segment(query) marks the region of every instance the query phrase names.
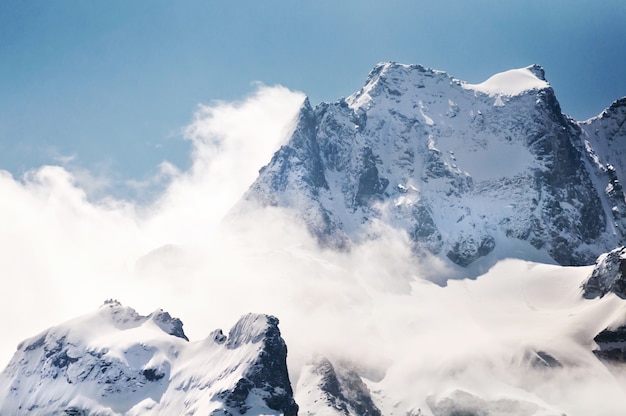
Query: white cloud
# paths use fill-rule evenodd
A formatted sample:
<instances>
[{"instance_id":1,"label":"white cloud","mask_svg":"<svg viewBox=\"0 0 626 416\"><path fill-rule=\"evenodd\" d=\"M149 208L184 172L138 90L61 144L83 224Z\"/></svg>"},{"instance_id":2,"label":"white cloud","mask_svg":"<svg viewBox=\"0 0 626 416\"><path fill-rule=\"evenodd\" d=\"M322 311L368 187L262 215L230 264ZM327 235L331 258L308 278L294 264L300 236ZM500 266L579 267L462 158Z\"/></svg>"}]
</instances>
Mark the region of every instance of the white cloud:
<instances>
[{"instance_id":1,"label":"white cloud","mask_svg":"<svg viewBox=\"0 0 626 416\"><path fill-rule=\"evenodd\" d=\"M243 101L232 103L218 102L210 106L200 105L192 124L185 129L185 137L192 142L192 166L187 172L177 172L170 168L166 170L174 178L160 199L150 208L152 212L146 226L150 232L161 235L163 243L205 241L221 219L255 179L259 170L286 139L294 126L297 114L304 97L301 93L294 93L282 87L269 87L260 85L255 93Z\"/></svg>"},{"instance_id":2,"label":"white cloud","mask_svg":"<svg viewBox=\"0 0 626 416\"><path fill-rule=\"evenodd\" d=\"M149 186L164 182L168 184L156 201L148 205L141 205L107 196L94 201L94 191L101 192L112 183L85 170L72 167L46 166L27 172L19 181L6 172L0 170L0 194L3 200L0 210L3 226L0 235L0 250L3 254L4 300L0 305L2 316L12 316L12 324L5 330L0 347L0 361L6 362L20 340L50 326L96 307L106 298L115 297L130 301L140 299L136 307L154 309L164 297L155 295L155 300L143 299L142 293L162 288L169 290L170 283L138 279L135 272L137 260L166 244L189 244L212 241L219 220L253 180L258 171L289 133L304 97L281 87L269 87L260 85L254 94L240 102L201 106L186 133L193 144L193 164L189 171L181 172L166 162L162 164L159 174L148 185L137 183L136 187Z\"/></svg>"}]
</instances>

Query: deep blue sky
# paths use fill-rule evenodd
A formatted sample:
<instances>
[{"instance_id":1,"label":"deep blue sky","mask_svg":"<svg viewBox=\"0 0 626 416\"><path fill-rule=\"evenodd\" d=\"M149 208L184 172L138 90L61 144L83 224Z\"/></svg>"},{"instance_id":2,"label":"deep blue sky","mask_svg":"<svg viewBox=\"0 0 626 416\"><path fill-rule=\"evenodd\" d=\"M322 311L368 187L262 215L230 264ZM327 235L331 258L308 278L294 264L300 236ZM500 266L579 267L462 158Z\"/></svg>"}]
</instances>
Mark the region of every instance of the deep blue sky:
<instances>
[{"instance_id":1,"label":"deep blue sky","mask_svg":"<svg viewBox=\"0 0 626 416\"><path fill-rule=\"evenodd\" d=\"M3 0L0 4L0 167L18 175L27 169L55 161L58 156L76 155L74 164L120 178L144 178L165 158L185 168L188 150L178 131L189 122L198 103L241 98L254 90L253 81L281 85L305 92L314 104L348 95L361 86L368 72L377 62L390 60L419 64L446 71L456 77L475 84L500 71L536 63L543 65L565 113L582 120L598 114L614 100L626 94L626 0L423 1L313 0L222 1L102 0Z\"/></svg>"}]
</instances>

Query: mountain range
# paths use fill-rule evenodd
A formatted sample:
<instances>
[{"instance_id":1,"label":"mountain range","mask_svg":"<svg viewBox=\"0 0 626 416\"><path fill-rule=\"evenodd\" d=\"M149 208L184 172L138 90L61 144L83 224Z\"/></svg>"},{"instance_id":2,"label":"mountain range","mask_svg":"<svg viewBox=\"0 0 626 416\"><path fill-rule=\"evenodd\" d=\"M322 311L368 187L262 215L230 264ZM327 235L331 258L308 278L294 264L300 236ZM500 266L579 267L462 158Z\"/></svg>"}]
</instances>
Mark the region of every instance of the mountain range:
<instances>
[{"instance_id":1,"label":"mountain range","mask_svg":"<svg viewBox=\"0 0 626 416\"><path fill-rule=\"evenodd\" d=\"M497 74L481 84L468 84L439 70L389 62L376 65L360 90L346 98L313 107L305 100L290 138L273 156L229 215L229 221L272 206L287 211L308 230L323 250L346 252L390 232L406 240L417 258L434 257L466 280L452 279L438 285L423 281L413 282L411 295L399 300L423 307L400 318L406 334L393 334L393 346L373 333L370 348L382 351L379 362L360 362L351 351L320 351L293 366L277 318L260 312L243 315L226 334L217 328L201 341L189 341L180 320L159 309L145 316L113 299L95 311L42 332L20 343L14 356L0 376L0 413L4 415L285 415L404 416L515 415L519 416L610 415L626 412L622 399L626 382L626 248L626 200L622 184L626 177L626 97L616 101L598 116L581 122L564 115L542 68L534 65ZM464 311L447 320L441 311Z\"/></svg>"}]
</instances>

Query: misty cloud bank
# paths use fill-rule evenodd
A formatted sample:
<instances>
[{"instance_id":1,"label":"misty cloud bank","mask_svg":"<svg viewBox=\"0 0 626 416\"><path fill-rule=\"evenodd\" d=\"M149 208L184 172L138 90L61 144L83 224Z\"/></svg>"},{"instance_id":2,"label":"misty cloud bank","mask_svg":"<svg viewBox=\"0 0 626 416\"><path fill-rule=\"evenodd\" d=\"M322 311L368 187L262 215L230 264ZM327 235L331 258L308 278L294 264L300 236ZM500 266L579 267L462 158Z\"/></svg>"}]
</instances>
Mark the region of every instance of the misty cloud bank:
<instances>
[{"instance_id":1,"label":"misty cloud bank","mask_svg":"<svg viewBox=\"0 0 626 416\"><path fill-rule=\"evenodd\" d=\"M13 178L7 171L0 171L0 193L3 197L0 214L3 219L3 231L0 236L6 286L2 312L16 320L4 337L11 346L2 345L2 360L6 361L18 340L39 329L92 309L108 297L115 297L137 308L153 309L159 304L165 308L177 302L174 296L169 302L157 293L170 283L160 281L159 276L147 276L138 265L145 264L144 258L159 252L166 253L171 245L219 244L218 229L221 219L254 179L258 170L287 136L304 96L281 87L259 86L256 92L243 101L199 107L193 122L185 131L185 138L191 142L193 163L188 171L180 171L168 162L162 162L156 182L165 183L165 189L155 201L147 204L106 196L95 201L90 191L89 175L56 166L46 166L26 173L22 178ZM188 277L183 275L174 280L181 281Z\"/></svg>"},{"instance_id":2,"label":"misty cloud bank","mask_svg":"<svg viewBox=\"0 0 626 416\"><path fill-rule=\"evenodd\" d=\"M378 238L341 253L320 249L290 212L276 208L258 209L254 214L223 219L277 148L288 138L304 96L281 87L261 86L242 102L201 106L184 135L192 143L192 167L185 172L164 161L155 182L166 184L161 195L148 205L109 196L93 201L80 174L59 166L45 166L17 178L0 171L0 216L4 224L0 239L4 288L0 312L10 324L4 327L0 352L2 367L9 360L18 342L46 328L97 308L105 299L114 298L144 314L160 307L183 319L187 336L196 341L217 327L227 328L246 312L262 312L279 316L284 337L288 345L292 383L296 386L300 369L315 353L359 363L372 378L370 389L388 392L377 398L384 408L410 410L441 407L459 389L492 402L513 398L537 409L560 409L572 414L624 414L624 373L607 368L591 354L593 336L626 315L626 308L613 296L591 301L581 299L579 287L591 268L569 268L512 260L503 261L475 280L452 280L445 287L432 283L453 272L435 259L413 257L405 234L389 229ZM565 364L557 369L534 368L527 357L542 351Z\"/></svg>"}]
</instances>

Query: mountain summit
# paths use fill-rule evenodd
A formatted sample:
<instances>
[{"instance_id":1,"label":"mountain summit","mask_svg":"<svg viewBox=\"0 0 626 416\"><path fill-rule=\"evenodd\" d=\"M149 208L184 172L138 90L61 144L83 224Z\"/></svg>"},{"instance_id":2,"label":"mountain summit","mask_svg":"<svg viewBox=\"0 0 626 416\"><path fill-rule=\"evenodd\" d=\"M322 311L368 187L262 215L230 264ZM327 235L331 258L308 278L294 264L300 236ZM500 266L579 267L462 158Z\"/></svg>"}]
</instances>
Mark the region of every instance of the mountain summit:
<instances>
[{"instance_id":1,"label":"mountain summit","mask_svg":"<svg viewBox=\"0 0 626 416\"><path fill-rule=\"evenodd\" d=\"M323 247L343 248L378 236L384 227L406 232L416 253L432 253L461 266L513 257L570 265L592 264L598 255L624 243L626 207L621 182L625 169L626 141L624 99L617 102L599 116L581 123L563 114L552 87L546 82L543 68L536 65L500 73L479 84L469 84L440 71L419 66L389 62L376 65L359 91L334 103L322 103L314 108L305 100L293 136L274 155L244 197L241 206L251 202L294 209Z\"/></svg>"},{"instance_id":2,"label":"mountain summit","mask_svg":"<svg viewBox=\"0 0 626 416\"><path fill-rule=\"evenodd\" d=\"M224 416L235 414L296 416L298 408L294 401L286 363L287 348L278 330L278 318L260 314L247 314L239 320L226 337L221 330L214 330L205 340L190 343L182 330L182 322L160 309L145 317L115 301L107 301L98 311L49 329L19 345L16 353L0 376L0 390L5 396L0 397L0 415L10 415L128 415L198 414Z\"/></svg>"}]
</instances>

